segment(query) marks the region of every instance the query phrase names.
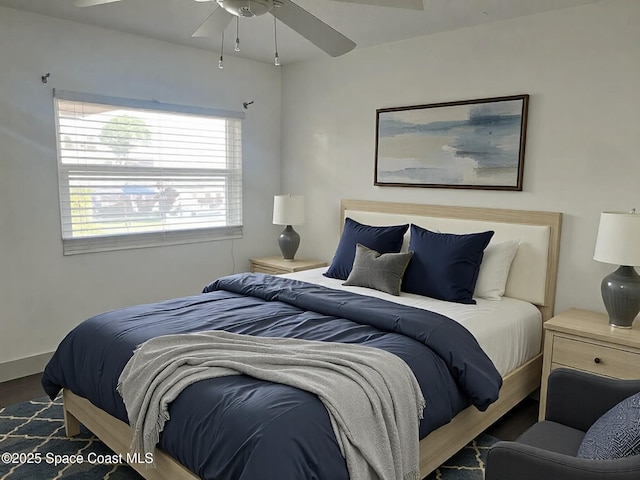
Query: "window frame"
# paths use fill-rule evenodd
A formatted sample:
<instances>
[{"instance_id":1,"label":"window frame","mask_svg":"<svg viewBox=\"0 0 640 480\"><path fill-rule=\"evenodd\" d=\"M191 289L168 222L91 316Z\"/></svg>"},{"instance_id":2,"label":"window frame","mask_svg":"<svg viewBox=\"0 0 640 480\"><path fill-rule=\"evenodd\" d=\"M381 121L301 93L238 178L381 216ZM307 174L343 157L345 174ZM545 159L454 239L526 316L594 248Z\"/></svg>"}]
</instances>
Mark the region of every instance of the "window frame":
<instances>
[{"instance_id":1,"label":"window frame","mask_svg":"<svg viewBox=\"0 0 640 480\"><path fill-rule=\"evenodd\" d=\"M237 238L242 238L243 230L242 122L245 113L232 111L159 102L64 91L53 89L56 136L59 208L63 254L67 255L203 242ZM99 165L63 163L61 152L60 115L58 107L58 100L94 104L98 104L129 109L152 110L168 113L185 114L216 118L240 120L236 141L230 141L227 134L227 147L232 153L226 157L234 157L238 164L236 168L178 168L168 169L161 166L137 167L122 165ZM71 175L74 170L79 171L112 172L115 176L134 173L154 173L160 177L162 172L170 172L174 175L200 174L203 179L226 177L225 188L225 213L228 224L224 226L176 229L160 229L156 231L72 237L71 209L70 203L66 209L63 203L63 196L71 197Z\"/></svg>"}]
</instances>

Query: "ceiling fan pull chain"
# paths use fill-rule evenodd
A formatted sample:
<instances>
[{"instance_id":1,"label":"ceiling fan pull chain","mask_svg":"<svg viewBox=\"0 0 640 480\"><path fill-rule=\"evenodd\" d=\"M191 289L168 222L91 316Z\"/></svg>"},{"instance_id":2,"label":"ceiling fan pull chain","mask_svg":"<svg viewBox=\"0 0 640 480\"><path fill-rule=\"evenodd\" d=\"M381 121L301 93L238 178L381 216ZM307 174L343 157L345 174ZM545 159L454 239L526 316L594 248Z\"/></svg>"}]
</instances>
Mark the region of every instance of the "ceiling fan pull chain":
<instances>
[{"instance_id":1,"label":"ceiling fan pull chain","mask_svg":"<svg viewBox=\"0 0 640 480\"><path fill-rule=\"evenodd\" d=\"M280 65L278 53L277 36L277 20L275 16L273 17L274 23L274 35L275 55L274 62L275 66L279 66Z\"/></svg>"},{"instance_id":2,"label":"ceiling fan pull chain","mask_svg":"<svg viewBox=\"0 0 640 480\"><path fill-rule=\"evenodd\" d=\"M222 69L224 68L223 61L224 40L224 39L224 30L222 33L220 56L218 64L218 68Z\"/></svg>"},{"instance_id":3,"label":"ceiling fan pull chain","mask_svg":"<svg viewBox=\"0 0 640 480\"><path fill-rule=\"evenodd\" d=\"M239 17L236 17L236 32L235 47L235 51L238 52L240 51L239 29Z\"/></svg>"}]
</instances>

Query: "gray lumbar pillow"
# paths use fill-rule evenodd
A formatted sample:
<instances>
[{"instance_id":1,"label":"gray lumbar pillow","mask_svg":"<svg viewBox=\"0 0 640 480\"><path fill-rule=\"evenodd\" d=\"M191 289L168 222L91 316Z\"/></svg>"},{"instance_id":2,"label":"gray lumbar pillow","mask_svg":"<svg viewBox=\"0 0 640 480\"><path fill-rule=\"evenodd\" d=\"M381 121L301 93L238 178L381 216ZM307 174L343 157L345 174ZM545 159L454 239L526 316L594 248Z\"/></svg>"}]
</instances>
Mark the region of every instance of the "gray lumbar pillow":
<instances>
[{"instance_id":1,"label":"gray lumbar pillow","mask_svg":"<svg viewBox=\"0 0 640 480\"><path fill-rule=\"evenodd\" d=\"M381 254L358 243L356 246L356 252L352 270L343 286L358 286L375 289L381 291L397 296L399 295L404 273L414 252L398 253L391 253Z\"/></svg>"}]
</instances>

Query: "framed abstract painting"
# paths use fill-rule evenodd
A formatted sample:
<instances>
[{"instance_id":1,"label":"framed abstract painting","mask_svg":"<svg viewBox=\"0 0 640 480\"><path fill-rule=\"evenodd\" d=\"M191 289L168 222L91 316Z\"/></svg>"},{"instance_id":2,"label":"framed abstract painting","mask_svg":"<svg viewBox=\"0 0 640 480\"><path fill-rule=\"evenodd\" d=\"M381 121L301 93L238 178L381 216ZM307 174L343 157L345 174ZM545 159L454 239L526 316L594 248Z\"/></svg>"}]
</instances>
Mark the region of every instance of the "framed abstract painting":
<instances>
[{"instance_id":1,"label":"framed abstract painting","mask_svg":"<svg viewBox=\"0 0 640 480\"><path fill-rule=\"evenodd\" d=\"M377 120L375 172L374 184L380 186L399 186L522 191L522 184L528 104L528 95L509 96L433 104L377 109Z\"/></svg>"}]
</instances>

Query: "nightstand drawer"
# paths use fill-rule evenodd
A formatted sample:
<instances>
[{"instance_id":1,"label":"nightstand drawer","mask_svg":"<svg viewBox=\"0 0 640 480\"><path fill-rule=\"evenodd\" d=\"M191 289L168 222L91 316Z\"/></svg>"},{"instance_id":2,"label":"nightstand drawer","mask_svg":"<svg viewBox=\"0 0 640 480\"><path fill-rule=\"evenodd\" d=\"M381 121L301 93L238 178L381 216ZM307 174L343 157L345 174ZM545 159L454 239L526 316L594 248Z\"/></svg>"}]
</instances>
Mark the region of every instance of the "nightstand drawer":
<instances>
[{"instance_id":1,"label":"nightstand drawer","mask_svg":"<svg viewBox=\"0 0 640 480\"><path fill-rule=\"evenodd\" d=\"M608 314L573 308L559 314L545 322L544 328L545 332L543 366L540 399L540 420L545 419L548 378L552 370L560 367L571 368L604 376L623 379L640 379L640 329L638 323L631 329L613 328L608 324Z\"/></svg>"},{"instance_id":2,"label":"nightstand drawer","mask_svg":"<svg viewBox=\"0 0 640 480\"><path fill-rule=\"evenodd\" d=\"M577 369L615 378L627 379L640 378L640 353L589 342L555 335L553 345L553 364Z\"/></svg>"}]
</instances>

